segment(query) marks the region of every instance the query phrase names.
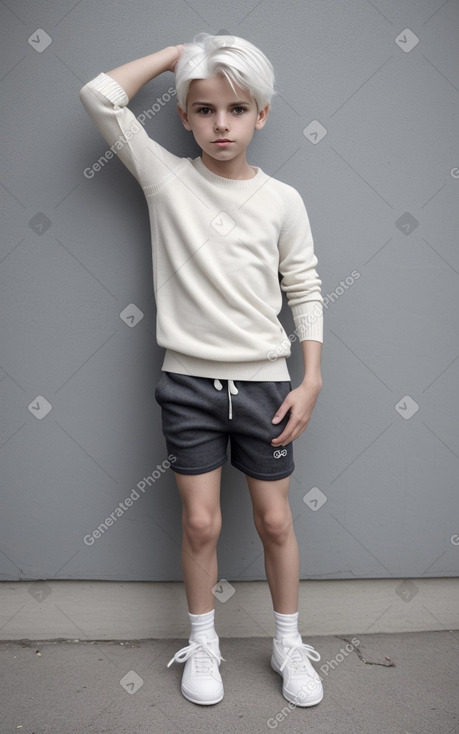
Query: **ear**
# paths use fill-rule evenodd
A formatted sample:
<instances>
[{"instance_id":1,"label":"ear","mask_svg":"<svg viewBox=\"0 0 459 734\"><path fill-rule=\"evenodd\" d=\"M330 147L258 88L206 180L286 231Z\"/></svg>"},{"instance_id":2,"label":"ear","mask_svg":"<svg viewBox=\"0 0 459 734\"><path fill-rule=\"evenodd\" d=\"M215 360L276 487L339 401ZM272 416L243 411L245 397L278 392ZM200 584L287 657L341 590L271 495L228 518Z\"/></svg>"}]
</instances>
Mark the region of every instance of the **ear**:
<instances>
[{"instance_id":1,"label":"ear","mask_svg":"<svg viewBox=\"0 0 459 734\"><path fill-rule=\"evenodd\" d=\"M190 124L188 120L187 114L177 103L177 110L180 117L185 128L185 129L190 130L192 129Z\"/></svg>"},{"instance_id":2,"label":"ear","mask_svg":"<svg viewBox=\"0 0 459 734\"><path fill-rule=\"evenodd\" d=\"M269 102L263 109L259 111L257 119L255 126L256 129L260 129L263 128L266 123L270 107L270 106Z\"/></svg>"}]
</instances>

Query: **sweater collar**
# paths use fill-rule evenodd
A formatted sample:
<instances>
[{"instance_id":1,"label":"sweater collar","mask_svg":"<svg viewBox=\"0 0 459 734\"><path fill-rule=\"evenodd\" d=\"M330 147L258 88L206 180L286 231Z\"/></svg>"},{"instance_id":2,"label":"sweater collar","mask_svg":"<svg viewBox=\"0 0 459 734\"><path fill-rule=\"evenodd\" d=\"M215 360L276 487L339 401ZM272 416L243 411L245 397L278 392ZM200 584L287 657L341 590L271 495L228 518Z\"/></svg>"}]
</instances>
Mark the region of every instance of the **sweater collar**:
<instances>
[{"instance_id":1,"label":"sweater collar","mask_svg":"<svg viewBox=\"0 0 459 734\"><path fill-rule=\"evenodd\" d=\"M263 175L262 169L258 167L255 176L249 179L231 179L220 176L214 173L207 168L200 157L191 160L191 161L196 170L208 180L218 186L225 188L238 189L251 187L255 184L258 185Z\"/></svg>"}]
</instances>

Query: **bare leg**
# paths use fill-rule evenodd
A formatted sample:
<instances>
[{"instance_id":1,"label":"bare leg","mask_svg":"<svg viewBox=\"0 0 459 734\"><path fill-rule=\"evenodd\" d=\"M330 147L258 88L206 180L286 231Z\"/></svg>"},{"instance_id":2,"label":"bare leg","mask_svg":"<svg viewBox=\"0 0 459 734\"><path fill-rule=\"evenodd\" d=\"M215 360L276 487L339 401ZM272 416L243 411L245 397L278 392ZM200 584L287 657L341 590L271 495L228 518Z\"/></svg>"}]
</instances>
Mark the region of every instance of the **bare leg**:
<instances>
[{"instance_id":1,"label":"bare leg","mask_svg":"<svg viewBox=\"0 0 459 734\"><path fill-rule=\"evenodd\" d=\"M288 496L290 477L274 481L263 481L246 476L253 506L253 512L255 525L264 547L266 575L272 598L274 611L284 614L291 614L298 611L299 584L299 575L300 563L298 545L293 525L291 512Z\"/></svg>"},{"instance_id":2,"label":"bare leg","mask_svg":"<svg viewBox=\"0 0 459 734\"><path fill-rule=\"evenodd\" d=\"M215 599L211 590L218 581L217 553L217 543L221 528L220 489L221 467L208 473L197 475L186 475L175 473L177 484L182 502L182 548L181 559L189 613L202 614L214 609Z\"/></svg>"}]
</instances>

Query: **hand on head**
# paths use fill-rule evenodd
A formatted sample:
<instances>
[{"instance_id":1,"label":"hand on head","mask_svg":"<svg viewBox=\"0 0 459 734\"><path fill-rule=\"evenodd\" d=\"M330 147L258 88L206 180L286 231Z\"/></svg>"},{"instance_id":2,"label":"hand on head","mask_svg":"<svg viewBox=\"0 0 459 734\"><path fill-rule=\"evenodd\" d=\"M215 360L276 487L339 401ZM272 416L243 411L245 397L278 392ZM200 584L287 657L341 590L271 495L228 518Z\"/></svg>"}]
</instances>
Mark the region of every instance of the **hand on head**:
<instances>
[{"instance_id":1,"label":"hand on head","mask_svg":"<svg viewBox=\"0 0 459 734\"><path fill-rule=\"evenodd\" d=\"M171 71L175 73L175 68L183 53L185 48L185 44L180 44L175 46L178 51L178 55L177 58L173 61L170 67L170 71Z\"/></svg>"}]
</instances>

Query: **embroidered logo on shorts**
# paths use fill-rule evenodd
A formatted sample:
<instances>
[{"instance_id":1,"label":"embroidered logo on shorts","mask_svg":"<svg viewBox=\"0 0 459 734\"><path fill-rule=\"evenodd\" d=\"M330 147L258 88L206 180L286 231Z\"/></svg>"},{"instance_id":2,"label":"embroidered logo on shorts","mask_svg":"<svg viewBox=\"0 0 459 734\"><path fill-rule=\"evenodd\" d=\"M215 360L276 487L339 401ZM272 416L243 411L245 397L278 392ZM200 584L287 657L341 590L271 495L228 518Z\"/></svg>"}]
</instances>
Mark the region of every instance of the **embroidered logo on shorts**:
<instances>
[{"instance_id":1,"label":"embroidered logo on shorts","mask_svg":"<svg viewBox=\"0 0 459 734\"><path fill-rule=\"evenodd\" d=\"M287 449L285 448L281 449L278 449L273 452L273 457L276 459L287 456Z\"/></svg>"}]
</instances>

